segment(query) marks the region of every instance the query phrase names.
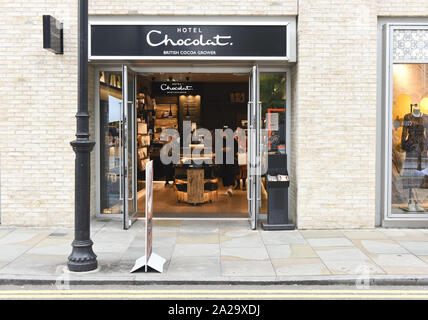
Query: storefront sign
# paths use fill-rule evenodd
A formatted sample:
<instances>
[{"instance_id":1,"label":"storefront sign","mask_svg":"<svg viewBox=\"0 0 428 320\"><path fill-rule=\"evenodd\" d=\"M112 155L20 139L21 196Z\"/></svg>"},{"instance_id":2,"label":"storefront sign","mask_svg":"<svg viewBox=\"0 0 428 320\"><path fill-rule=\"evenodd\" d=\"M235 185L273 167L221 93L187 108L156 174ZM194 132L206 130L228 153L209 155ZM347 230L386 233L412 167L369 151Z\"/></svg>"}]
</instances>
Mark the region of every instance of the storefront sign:
<instances>
[{"instance_id":1,"label":"storefront sign","mask_svg":"<svg viewBox=\"0 0 428 320\"><path fill-rule=\"evenodd\" d=\"M240 26L220 25L189 26L177 25L161 26L157 25L91 25L91 57L169 57L251 57L282 58L287 59L287 25L244 25Z\"/></svg>"},{"instance_id":2,"label":"storefront sign","mask_svg":"<svg viewBox=\"0 0 428 320\"><path fill-rule=\"evenodd\" d=\"M56 54L63 54L63 24L50 15L43 15L43 48L48 50Z\"/></svg>"},{"instance_id":3,"label":"storefront sign","mask_svg":"<svg viewBox=\"0 0 428 320\"><path fill-rule=\"evenodd\" d=\"M140 270L144 267L145 272L149 271L149 267L154 270L159 272L163 272L163 266L166 260L152 251L152 242L153 236L152 232L153 228L153 160L146 163L146 201L145 203L146 221L145 231L146 241L145 255L137 259L130 273Z\"/></svg>"},{"instance_id":4,"label":"storefront sign","mask_svg":"<svg viewBox=\"0 0 428 320\"><path fill-rule=\"evenodd\" d=\"M165 95L190 95L199 93L201 89L200 83L180 82L153 82L152 85L152 91L154 94Z\"/></svg>"}]
</instances>

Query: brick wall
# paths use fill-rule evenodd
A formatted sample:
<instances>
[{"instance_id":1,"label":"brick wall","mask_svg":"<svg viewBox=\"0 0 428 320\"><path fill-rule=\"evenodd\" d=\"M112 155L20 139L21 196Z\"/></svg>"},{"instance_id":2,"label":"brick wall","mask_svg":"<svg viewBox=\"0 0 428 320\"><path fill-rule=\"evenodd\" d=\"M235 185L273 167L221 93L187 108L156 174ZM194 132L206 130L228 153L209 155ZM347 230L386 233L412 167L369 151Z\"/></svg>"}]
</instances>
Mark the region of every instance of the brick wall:
<instances>
[{"instance_id":1,"label":"brick wall","mask_svg":"<svg viewBox=\"0 0 428 320\"><path fill-rule=\"evenodd\" d=\"M138 14L151 15L296 15L297 11L297 0L219 0L215 1L205 0L166 0L152 1L130 0L123 1L117 0L90 0L90 14L126 14L134 15Z\"/></svg>"},{"instance_id":2,"label":"brick wall","mask_svg":"<svg viewBox=\"0 0 428 320\"><path fill-rule=\"evenodd\" d=\"M75 1L71 2L54 0L32 1L15 0L0 2L0 67L2 74L0 78L0 107L1 207L1 217L3 225L28 225L35 226L58 225L72 225L74 208L74 153L69 143L74 140L77 86L77 6ZM43 14L50 14L64 22L65 55L55 55L42 49L42 18Z\"/></svg>"},{"instance_id":3,"label":"brick wall","mask_svg":"<svg viewBox=\"0 0 428 320\"><path fill-rule=\"evenodd\" d=\"M428 17L428 1L414 0L377 0L377 6L378 4L377 12L378 16L398 16L402 17L409 16L409 17L414 16L423 16Z\"/></svg>"},{"instance_id":4,"label":"brick wall","mask_svg":"<svg viewBox=\"0 0 428 320\"><path fill-rule=\"evenodd\" d=\"M298 51L297 78L295 86L296 96L292 121L295 122L292 134L294 141L296 185L291 190L297 194L297 219L299 228L342 228L373 227L375 210L375 154L376 132L376 68L377 28L376 3L370 0L350 0L345 2L338 0L307 0L300 2L298 22Z\"/></svg>"}]
</instances>

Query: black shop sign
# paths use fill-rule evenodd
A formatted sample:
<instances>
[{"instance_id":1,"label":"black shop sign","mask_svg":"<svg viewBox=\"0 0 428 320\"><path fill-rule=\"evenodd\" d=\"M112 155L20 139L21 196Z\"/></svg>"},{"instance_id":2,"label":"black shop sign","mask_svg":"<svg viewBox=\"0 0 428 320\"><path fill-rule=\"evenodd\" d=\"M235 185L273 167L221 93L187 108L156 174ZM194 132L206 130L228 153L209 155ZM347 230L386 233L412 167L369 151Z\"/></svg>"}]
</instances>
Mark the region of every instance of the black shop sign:
<instances>
[{"instance_id":1,"label":"black shop sign","mask_svg":"<svg viewBox=\"0 0 428 320\"><path fill-rule=\"evenodd\" d=\"M253 25L237 26L215 25L194 26L170 25L166 26L150 25L91 25L90 58L143 58L176 57L180 58L187 57L202 57L207 58L226 57L237 58L235 57L287 58L287 26L281 25L258 26Z\"/></svg>"},{"instance_id":2,"label":"black shop sign","mask_svg":"<svg viewBox=\"0 0 428 320\"><path fill-rule=\"evenodd\" d=\"M152 91L153 95L193 95L200 94L201 88L201 84L193 82L152 82Z\"/></svg>"}]
</instances>

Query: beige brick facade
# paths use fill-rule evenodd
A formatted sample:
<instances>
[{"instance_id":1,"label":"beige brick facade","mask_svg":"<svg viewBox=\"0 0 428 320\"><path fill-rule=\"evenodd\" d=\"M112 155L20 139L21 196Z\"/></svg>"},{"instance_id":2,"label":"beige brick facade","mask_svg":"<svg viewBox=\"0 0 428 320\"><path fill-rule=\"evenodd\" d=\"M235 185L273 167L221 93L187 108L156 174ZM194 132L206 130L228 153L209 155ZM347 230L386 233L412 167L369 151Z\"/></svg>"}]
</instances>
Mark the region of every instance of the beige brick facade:
<instances>
[{"instance_id":1,"label":"beige brick facade","mask_svg":"<svg viewBox=\"0 0 428 320\"><path fill-rule=\"evenodd\" d=\"M376 71L377 27L376 7L373 1L352 0L348 1L314 0L300 2L298 25L298 55L295 104L293 106L293 132L294 148L297 197L297 221L299 228L343 228L374 227L375 197L375 155L376 133Z\"/></svg>"},{"instance_id":2,"label":"beige brick facade","mask_svg":"<svg viewBox=\"0 0 428 320\"><path fill-rule=\"evenodd\" d=\"M46 0L40 1L1 1L0 6L0 66L3 75L0 81L0 103L1 109L0 126L1 196L1 220L3 225L26 225L35 226L58 225L72 225L74 217L74 153L69 143L74 139L77 88L77 5L70 2ZM42 34L42 18L43 14L50 14L64 22L65 54L57 56L43 49Z\"/></svg>"},{"instance_id":3,"label":"beige brick facade","mask_svg":"<svg viewBox=\"0 0 428 320\"><path fill-rule=\"evenodd\" d=\"M202 0L152 1L130 0L91 0L89 9L91 15L184 15L297 16L298 62L292 67L291 174L293 180L290 191L291 209L299 228L342 228L373 227L375 222L376 95L377 16L428 16L428 2L424 0L349 0L345 1L333 0L227 0L212 1ZM0 3L0 67L3 75L0 80L0 212L2 225L27 225L31 226L72 225L74 217L74 153L69 143L74 139L77 107L77 5L75 1L43 0L7 0ZM52 15L64 23L65 55L55 55L42 49L42 17L45 13ZM90 92L91 134L94 139L94 69L90 67ZM92 203L91 214L95 214L94 152L92 158Z\"/></svg>"}]
</instances>

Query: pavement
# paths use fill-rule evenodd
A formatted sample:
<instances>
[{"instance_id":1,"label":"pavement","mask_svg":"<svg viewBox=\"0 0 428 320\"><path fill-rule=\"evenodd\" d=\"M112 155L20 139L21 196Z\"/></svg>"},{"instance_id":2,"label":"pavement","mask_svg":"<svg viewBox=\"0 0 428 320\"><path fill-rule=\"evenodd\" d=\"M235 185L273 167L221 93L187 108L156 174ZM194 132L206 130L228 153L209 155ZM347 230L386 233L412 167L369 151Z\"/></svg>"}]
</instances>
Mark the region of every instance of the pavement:
<instances>
[{"instance_id":1,"label":"pavement","mask_svg":"<svg viewBox=\"0 0 428 320\"><path fill-rule=\"evenodd\" d=\"M93 272L71 273L66 268L67 258L70 253L74 230L63 228L0 227L0 284L42 284L66 282L80 284L130 284L134 283L157 284L202 283L246 284L355 284L367 282L382 285L409 285L428 284L428 229L383 229L264 231L260 228L254 231L250 229L247 221L155 220L153 228L153 251L166 259L163 273L152 272L130 273L136 259L145 254L144 221L139 219L129 230L122 230L122 222L93 220L91 224L91 237L94 242L94 252L98 255L99 269Z\"/></svg>"}]
</instances>

